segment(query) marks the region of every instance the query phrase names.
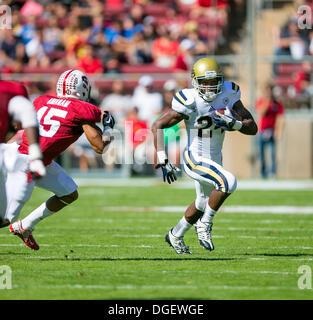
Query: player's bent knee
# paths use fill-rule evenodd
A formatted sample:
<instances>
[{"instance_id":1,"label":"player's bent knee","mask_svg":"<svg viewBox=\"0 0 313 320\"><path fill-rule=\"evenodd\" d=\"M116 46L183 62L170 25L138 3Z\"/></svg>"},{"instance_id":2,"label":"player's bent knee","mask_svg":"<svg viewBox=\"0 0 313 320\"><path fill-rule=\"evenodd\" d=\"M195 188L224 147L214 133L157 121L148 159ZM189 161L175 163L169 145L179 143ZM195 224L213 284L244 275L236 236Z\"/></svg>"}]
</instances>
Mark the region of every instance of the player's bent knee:
<instances>
[{"instance_id":1,"label":"player's bent knee","mask_svg":"<svg viewBox=\"0 0 313 320\"><path fill-rule=\"evenodd\" d=\"M77 200L78 198L78 192L76 189L74 192L68 195L62 196L63 197L58 197L58 198L61 202L65 204L69 204Z\"/></svg>"},{"instance_id":2,"label":"player's bent knee","mask_svg":"<svg viewBox=\"0 0 313 320\"><path fill-rule=\"evenodd\" d=\"M195 201L195 206L197 210L204 212L206 204L206 198L199 196L198 195Z\"/></svg>"},{"instance_id":3,"label":"player's bent knee","mask_svg":"<svg viewBox=\"0 0 313 320\"><path fill-rule=\"evenodd\" d=\"M237 180L234 175L230 174L227 180L228 184L228 192L226 193L232 193L236 190L237 186Z\"/></svg>"}]
</instances>

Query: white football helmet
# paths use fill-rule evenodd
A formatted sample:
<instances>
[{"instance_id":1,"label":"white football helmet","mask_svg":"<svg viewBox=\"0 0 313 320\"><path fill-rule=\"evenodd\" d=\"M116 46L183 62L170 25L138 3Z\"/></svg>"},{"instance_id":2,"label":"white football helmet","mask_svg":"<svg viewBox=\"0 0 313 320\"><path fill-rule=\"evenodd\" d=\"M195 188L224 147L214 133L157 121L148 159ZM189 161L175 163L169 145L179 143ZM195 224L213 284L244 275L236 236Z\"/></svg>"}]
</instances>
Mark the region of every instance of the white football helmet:
<instances>
[{"instance_id":1,"label":"white football helmet","mask_svg":"<svg viewBox=\"0 0 313 320\"><path fill-rule=\"evenodd\" d=\"M57 82L56 91L58 97L62 98L73 98L78 99L84 101L88 101L90 97L91 86L87 77L84 73L78 70L71 69L66 71L61 74Z\"/></svg>"}]
</instances>

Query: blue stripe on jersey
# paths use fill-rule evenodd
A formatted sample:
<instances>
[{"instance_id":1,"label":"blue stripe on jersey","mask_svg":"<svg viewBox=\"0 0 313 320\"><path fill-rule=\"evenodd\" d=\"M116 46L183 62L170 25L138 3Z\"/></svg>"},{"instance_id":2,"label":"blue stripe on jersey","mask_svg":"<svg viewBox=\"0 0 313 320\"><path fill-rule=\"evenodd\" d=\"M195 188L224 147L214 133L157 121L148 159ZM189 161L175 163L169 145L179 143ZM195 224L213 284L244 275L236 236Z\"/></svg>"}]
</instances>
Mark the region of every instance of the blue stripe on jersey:
<instances>
[{"instance_id":1,"label":"blue stripe on jersey","mask_svg":"<svg viewBox=\"0 0 313 320\"><path fill-rule=\"evenodd\" d=\"M177 100L180 104L184 105L176 96L175 94L174 96L175 100Z\"/></svg>"},{"instance_id":2,"label":"blue stripe on jersey","mask_svg":"<svg viewBox=\"0 0 313 320\"><path fill-rule=\"evenodd\" d=\"M188 100L187 99L182 90L180 90L179 93L182 97L184 100Z\"/></svg>"}]
</instances>

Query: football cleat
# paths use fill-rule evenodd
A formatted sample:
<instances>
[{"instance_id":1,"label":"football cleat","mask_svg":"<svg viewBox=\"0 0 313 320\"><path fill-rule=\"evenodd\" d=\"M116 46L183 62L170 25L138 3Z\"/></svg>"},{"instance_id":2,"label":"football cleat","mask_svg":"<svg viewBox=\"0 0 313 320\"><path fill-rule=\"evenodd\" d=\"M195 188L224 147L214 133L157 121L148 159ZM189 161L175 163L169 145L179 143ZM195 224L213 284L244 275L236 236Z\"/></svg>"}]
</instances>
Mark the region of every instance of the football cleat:
<instances>
[{"instance_id":1,"label":"football cleat","mask_svg":"<svg viewBox=\"0 0 313 320\"><path fill-rule=\"evenodd\" d=\"M25 244L25 245L34 250L39 250L39 246L36 242L32 235L32 230L30 229L23 229L21 220L18 221L10 225L9 230L10 228L10 232L19 237Z\"/></svg>"},{"instance_id":2,"label":"football cleat","mask_svg":"<svg viewBox=\"0 0 313 320\"><path fill-rule=\"evenodd\" d=\"M205 248L205 249L210 251L214 250L214 247L211 236L212 227L213 223L204 223L200 221L200 218L195 225L195 229L197 234L200 245Z\"/></svg>"},{"instance_id":3,"label":"football cleat","mask_svg":"<svg viewBox=\"0 0 313 320\"><path fill-rule=\"evenodd\" d=\"M190 254L193 253L189 251L189 247L186 246L184 242L183 237L175 237L172 233L172 228L167 234L165 238L165 241L172 247L173 247L177 254Z\"/></svg>"}]
</instances>

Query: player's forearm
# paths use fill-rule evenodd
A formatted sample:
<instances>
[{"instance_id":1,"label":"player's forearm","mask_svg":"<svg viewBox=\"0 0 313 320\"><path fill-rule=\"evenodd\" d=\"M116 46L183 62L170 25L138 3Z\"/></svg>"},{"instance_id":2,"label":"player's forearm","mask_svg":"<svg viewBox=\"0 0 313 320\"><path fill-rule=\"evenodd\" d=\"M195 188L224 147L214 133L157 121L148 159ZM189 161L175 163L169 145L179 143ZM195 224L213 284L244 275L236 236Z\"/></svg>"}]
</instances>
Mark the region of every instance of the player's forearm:
<instances>
[{"instance_id":1,"label":"player's forearm","mask_svg":"<svg viewBox=\"0 0 313 320\"><path fill-rule=\"evenodd\" d=\"M155 121L152 127L152 131L154 139L154 146L156 151L163 151L165 150L164 139L163 126L161 122L157 120L158 121Z\"/></svg>"},{"instance_id":2,"label":"player's forearm","mask_svg":"<svg viewBox=\"0 0 313 320\"><path fill-rule=\"evenodd\" d=\"M35 144L33 143L38 143L39 139L39 137L38 128L36 127L27 127L29 128L25 128L25 133L27 137L28 143L30 145Z\"/></svg>"},{"instance_id":3,"label":"player's forearm","mask_svg":"<svg viewBox=\"0 0 313 320\"><path fill-rule=\"evenodd\" d=\"M112 134L106 135L107 131L103 131L98 127L94 124L91 124L87 123L82 126L87 139L89 142L92 148L96 153L101 154L105 151L104 150L113 139Z\"/></svg>"},{"instance_id":4,"label":"player's forearm","mask_svg":"<svg viewBox=\"0 0 313 320\"><path fill-rule=\"evenodd\" d=\"M99 154L102 154L107 146L110 144L111 140L107 140L103 139L101 135L98 135L96 138L95 136L91 144L91 145L94 151Z\"/></svg>"},{"instance_id":5,"label":"player's forearm","mask_svg":"<svg viewBox=\"0 0 313 320\"><path fill-rule=\"evenodd\" d=\"M240 130L239 131L244 134L247 135L256 135L258 131L258 129L257 125L253 119L246 119L242 121L242 126Z\"/></svg>"}]
</instances>

